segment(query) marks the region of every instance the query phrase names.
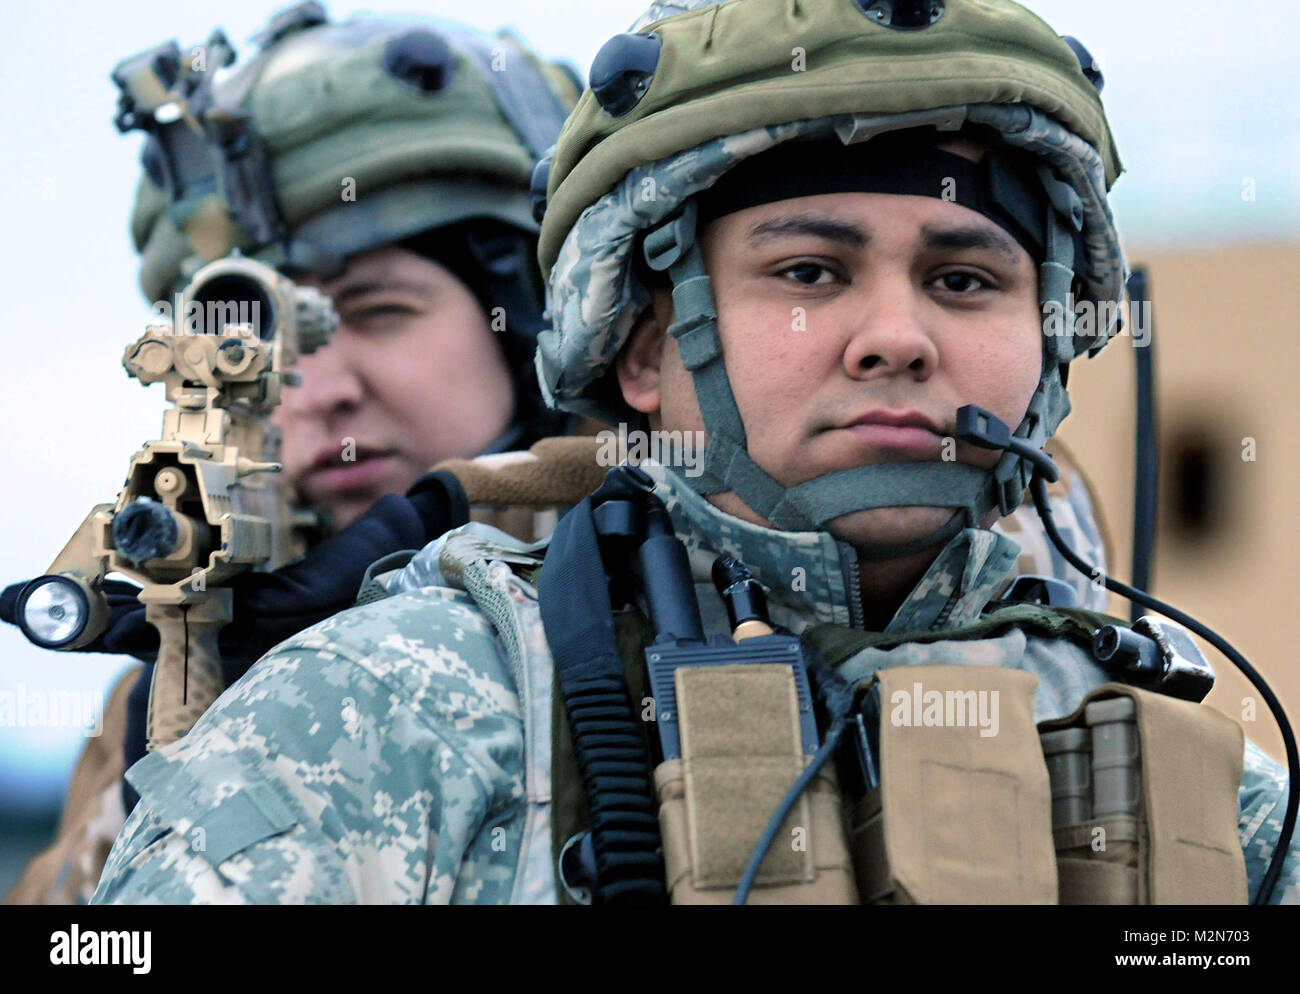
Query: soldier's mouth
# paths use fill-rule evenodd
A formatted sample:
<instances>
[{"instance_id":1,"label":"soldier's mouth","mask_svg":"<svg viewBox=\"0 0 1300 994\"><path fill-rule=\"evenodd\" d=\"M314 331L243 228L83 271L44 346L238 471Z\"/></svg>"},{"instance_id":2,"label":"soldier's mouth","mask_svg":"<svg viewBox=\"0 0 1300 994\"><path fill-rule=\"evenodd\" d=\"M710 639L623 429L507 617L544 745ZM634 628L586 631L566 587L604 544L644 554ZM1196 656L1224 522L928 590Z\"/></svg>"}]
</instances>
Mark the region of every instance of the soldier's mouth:
<instances>
[{"instance_id":1,"label":"soldier's mouth","mask_svg":"<svg viewBox=\"0 0 1300 994\"><path fill-rule=\"evenodd\" d=\"M859 423L844 429L866 446L876 449L937 457L942 438L931 430L915 426L874 423Z\"/></svg>"},{"instance_id":2,"label":"soldier's mouth","mask_svg":"<svg viewBox=\"0 0 1300 994\"><path fill-rule=\"evenodd\" d=\"M338 493L372 489L393 472L397 462L397 452L392 450L357 449L349 452L346 448L341 452L334 452L327 458L317 460L305 476L304 482L311 490Z\"/></svg>"}]
</instances>

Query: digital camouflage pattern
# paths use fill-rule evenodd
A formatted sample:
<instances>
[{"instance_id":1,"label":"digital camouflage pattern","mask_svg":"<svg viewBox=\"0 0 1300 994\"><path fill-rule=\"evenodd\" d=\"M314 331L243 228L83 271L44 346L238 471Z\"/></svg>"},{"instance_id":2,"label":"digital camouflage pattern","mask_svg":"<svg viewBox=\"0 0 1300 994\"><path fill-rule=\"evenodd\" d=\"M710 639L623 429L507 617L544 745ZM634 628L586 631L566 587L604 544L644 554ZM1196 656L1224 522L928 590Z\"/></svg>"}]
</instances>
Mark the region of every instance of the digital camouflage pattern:
<instances>
[{"instance_id":1,"label":"digital camouflage pattern","mask_svg":"<svg viewBox=\"0 0 1300 994\"><path fill-rule=\"evenodd\" d=\"M546 543L526 545L482 524L469 524L428 545L403 569L376 578L389 597L339 615L277 646L215 704L185 738L134 766L127 775L143 797L115 845L93 903L549 903L558 898L550 854L550 693L552 670L533 586L516 571L540 563ZM798 630L818 621L846 622L854 611L848 550L827 533L782 533L748 524L715 509L667 470L645 463L691 555L706 629L718 631L726 613L707 576L714 556L724 550L740 557L768 588L774 619ZM1039 675L1035 720L1068 714L1106 675L1080 647L1013 631L996 638L863 650L840 665L842 674L856 680L883 666L955 663L1010 666ZM997 532L969 529L952 538L886 629L954 628L974 619L1017 562L1017 543ZM1287 778L1277 765L1248 743L1240 803L1241 840L1252 890L1258 883L1278 832ZM1300 903L1300 855L1290 855L1273 900Z\"/></svg>"},{"instance_id":2,"label":"digital camouflage pattern","mask_svg":"<svg viewBox=\"0 0 1300 994\"><path fill-rule=\"evenodd\" d=\"M137 763L127 775L142 796L111 853L95 900L161 903L506 903L511 895L521 831L523 724L516 688L493 628L465 592L429 588L346 611L280 645L223 695L185 738Z\"/></svg>"},{"instance_id":3,"label":"digital camouflage pattern","mask_svg":"<svg viewBox=\"0 0 1300 994\"><path fill-rule=\"evenodd\" d=\"M123 797L124 745L128 692L142 673L139 667L129 670L113 688L105 708L102 735L88 739L75 767L55 840L49 847L33 858L14 887L4 898L5 904L38 904L85 905L92 897L105 867L106 859L127 818ZM470 512L472 520L486 522L512 535L535 537L549 534L554 529L555 511L522 507L474 508ZM486 465L501 456L480 457Z\"/></svg>"}]
</instances>

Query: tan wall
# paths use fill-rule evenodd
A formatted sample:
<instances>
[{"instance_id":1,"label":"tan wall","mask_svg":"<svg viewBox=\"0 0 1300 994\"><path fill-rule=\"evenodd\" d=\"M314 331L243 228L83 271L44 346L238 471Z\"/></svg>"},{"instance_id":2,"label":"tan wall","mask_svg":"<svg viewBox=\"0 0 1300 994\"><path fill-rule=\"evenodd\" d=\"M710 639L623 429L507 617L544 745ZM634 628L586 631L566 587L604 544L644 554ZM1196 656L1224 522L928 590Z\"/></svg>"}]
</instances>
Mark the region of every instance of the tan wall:
<instances>
[{"instance_id":1,"label":"tan wall","mask_svg":"<svg viewBox=\"0 0 1300 994\"><path fill-rule=\"evenodd\" d=\"M1230 246L1212 251L1129 252L1132 263L1149 265L1154 303L1154 343L1162 454L1160 512L1151 592L1206 624L1228 640L1266 677L1296 725L1300 725L1300 581L1300 528L1295 509L1300 483L1297 404L1300 394L1300 322L1291 302L1300 278L1300 244ZM1074 362L1069 386L1074 409L1061 431L1096 485L1119 553L1111 571L1122 580L1129 580L1134 450L1134 351L1131 338L1117 338L1094 360ZM1256 698L1256 718L1242 722L1248 736L1274 756L1282 757L1281 738L1266 706L1243 676L1216 649L1201 643L1219 678L1208 702L1241 721L1244 698ZM1174 505L1192 489L1179 480L1179 454L1199 435L1213 495L1204 529L1180 530ZM1255 461L1243 460L1244 439L1255 440ZM1128 602L1115 601L1112 609L1127 618Z\"/></svg>"}]
</instances>

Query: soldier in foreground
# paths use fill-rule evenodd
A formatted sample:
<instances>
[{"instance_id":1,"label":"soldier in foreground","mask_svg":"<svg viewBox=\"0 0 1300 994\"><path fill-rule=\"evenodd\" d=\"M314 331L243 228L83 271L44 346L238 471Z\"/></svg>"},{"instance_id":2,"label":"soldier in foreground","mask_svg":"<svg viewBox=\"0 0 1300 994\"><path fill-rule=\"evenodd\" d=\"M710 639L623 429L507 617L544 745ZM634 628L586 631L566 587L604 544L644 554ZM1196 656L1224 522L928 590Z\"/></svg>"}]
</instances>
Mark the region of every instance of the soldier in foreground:
<instances>
[{"instance_id":1,"label":"soldier in foreground","mask_svg":"<svg viewBox=\"0 0 1300 994\"><path fill-rule=\"evenodd\" d=\"M450 46L422 20L396 19L331 24L309 3L278 14L261 37L262 51L206 97L223 106L234 96L254 112L249 133L266 144L266 171L250 173L244 199L231 202L212 170L224 169L221 149L210 142L191 158L174 144L189 135L181 125L150 136L131 225L147 299L168 304L195 266L235 246L330 294L343 319L329 346L301 360L302 385L287 392L275 416L284 437L285 477L298 505L316 507L343 533L285 571L237 580L239 618L220 635L226 679L232 683L267 647L352 603L366 565L390 552L419 546L457 522L427 489L404 499L391 496L357 518L377 497L403 490L439 459L526 445L565 423L541 405L530 357L542 310L532 255L535 229L526 195L527 161L554 138L559 118L527 102L514 87L484 93L483 84L506 84L512 67L529 74L531 58L504 42L490 53L506 71L483 75L484 42L466 34ZM34 860L8 901L72 903L89 899L113 838L137 797L120 773L144 755L151 666L129 672L110 696L103 735L88 744L76 768L56 843ZM125 584L108 630L83 651L118 652L151 660L158 637ZM1026 506L1005 524L1028 540L1018 566L1022 573L1057 574L1092 603L1105 593L1051 554L1031 509ZM1061 525L1101 564L1105 555L1083 479L1073 472L1051 491ZM215 37L207 47L184 52L188 84L203 94L207 74L229 56L224 42ZM527 507L484 516L524 538L541 532ZM373 81L343 104L322 87L337 74ZM166 54L163 47L122 63L117 75L125 83ZM282 232L257 234L258 208L275 210ZM574 503L590 489L559 479L552 488ZM379 140L400 126L411 148ZM547 70L561 100L569 102L562 78ZM151 120L140 106L131 105L132 125Z\"/></svg>"},{"instance_id":2,"label":"soldier in foreground","mask_svg":"<svg viewBox=\"0 0 1300 994\"><path fill-rule=\"evenodd\" d=\"M437 462L527 447L568 424L542 404L531 360L544 306L528 187L533 163L552 143L577 91L563 72L512 40L488 38L454 25L408 17L328 21L320 5L308 2L277 14L260 37L260 49L218 81L211 78L234 54L218 31L206 46L177 53L164 45L120 64L113 77L124 90L117 123L148 132L131 224L145 299L168 309L197 266L237 249L332 297L341 320L329 345L299 360L300 386L286 390L273 418L282 435L285 485L294 506L318 510L332 536L286 571L237 577L237 621L222 631L223 668L230 683L274 643L352 604L366 566L388 553L421 546L465 518L427 489L401 496ZM103 735L89 742L79 761L55 845L35 859L8 899L20 903L88 901L111 843L135 799L121 772L144 754L150 667L129 672L110 695ZM83 651L120 652L151 660L159 638L124 583L109 628ZM183 119L164 124L143 102L154 79L187 96L188 111L207 125L195 130ZM531 538L533 514L516 510L491 519Z\"/></svg>"},{"instance_id":3,"label":"soldier in foreground","mask_svg":"<svg viewBox=\"0 0 1300 994\"><path fill-rule=\"evenodd\" d=\"M186 737L128 772L142 799L112 850L95 902L551 903L558 900L1039 902L1242 901L1257 893L1276 842L1285 775L1226 720L1193 703L1204 688L1160 685L1171 671L1200 680L1196 666L1155 665L1155 694L1119 684L1088 647L1110 619L1050 602L1001 601L1019 546L989 526L1019 508L1041 449L1069 410L1064 376L1074 358L1105 346L1108 329L1081 333L1063 307L1070 294L1098 303L1119 301L1125 267L1105 195L1120 168L1099 99L1070 46L1014 3L802 3L744 0L727 4L662 3L603 50L552 160L539 255L550 280L555 327L541 336L537 368L556 407L669 434L708 433L703 475L653 461L619 472L565 518L550 542L527 545L479 524L453 530L363 592L371 600L281 644L222 697ZM1002 701L961 721L921 700L923 684L942 701ZM1290 856L1266 897L1296 901L1300 868ZM1197 764L1169 777L1171 733ZM1146 660L1154 641L1126 629L1114 636ZM1066 777L1043 755L1070 755ZM839 778L824 764L839 749Z\"/></svg>"}]
</instances>

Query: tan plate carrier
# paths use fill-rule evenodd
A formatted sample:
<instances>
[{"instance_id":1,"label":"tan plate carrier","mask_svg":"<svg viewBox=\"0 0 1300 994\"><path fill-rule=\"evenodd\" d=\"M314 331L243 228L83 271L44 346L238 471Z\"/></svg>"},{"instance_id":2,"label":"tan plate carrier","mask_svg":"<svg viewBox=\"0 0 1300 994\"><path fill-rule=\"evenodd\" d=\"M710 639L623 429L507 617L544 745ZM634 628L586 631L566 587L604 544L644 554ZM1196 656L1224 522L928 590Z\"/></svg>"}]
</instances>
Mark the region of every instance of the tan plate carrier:
<instances>
[{"instance_id":1,"label":"tan plate carrier","mask_svg":"<svg viewBox=\"0 0 1300 994\"><path fill-rule=\"evenodd\" d=\"M1024 904L1243 903L1247 900L1244 858L1237 840L1237 796L1242 770L1242 731L1212 708L1113 683L1095 688L1071 716L1034 725L1035 675L1023 671L981 666L904 666L879 671L860 689L880 691L879 788L843 807L833 772L822 772L789 815L763 864L748 903ZM673 903L729 903L762 830L807 760L800 749L799 716L792 673L788 667L742 665L679 670L676 676L683 756L655 770L668 883ZM1052 786L1039 734L1086 726L1089 706L1119 698L1132 699L1134 813L1053 827ZM974 715L983 694L982 714L995 707L996 721L980 726Z\"/></svg>"}]
</instances>

